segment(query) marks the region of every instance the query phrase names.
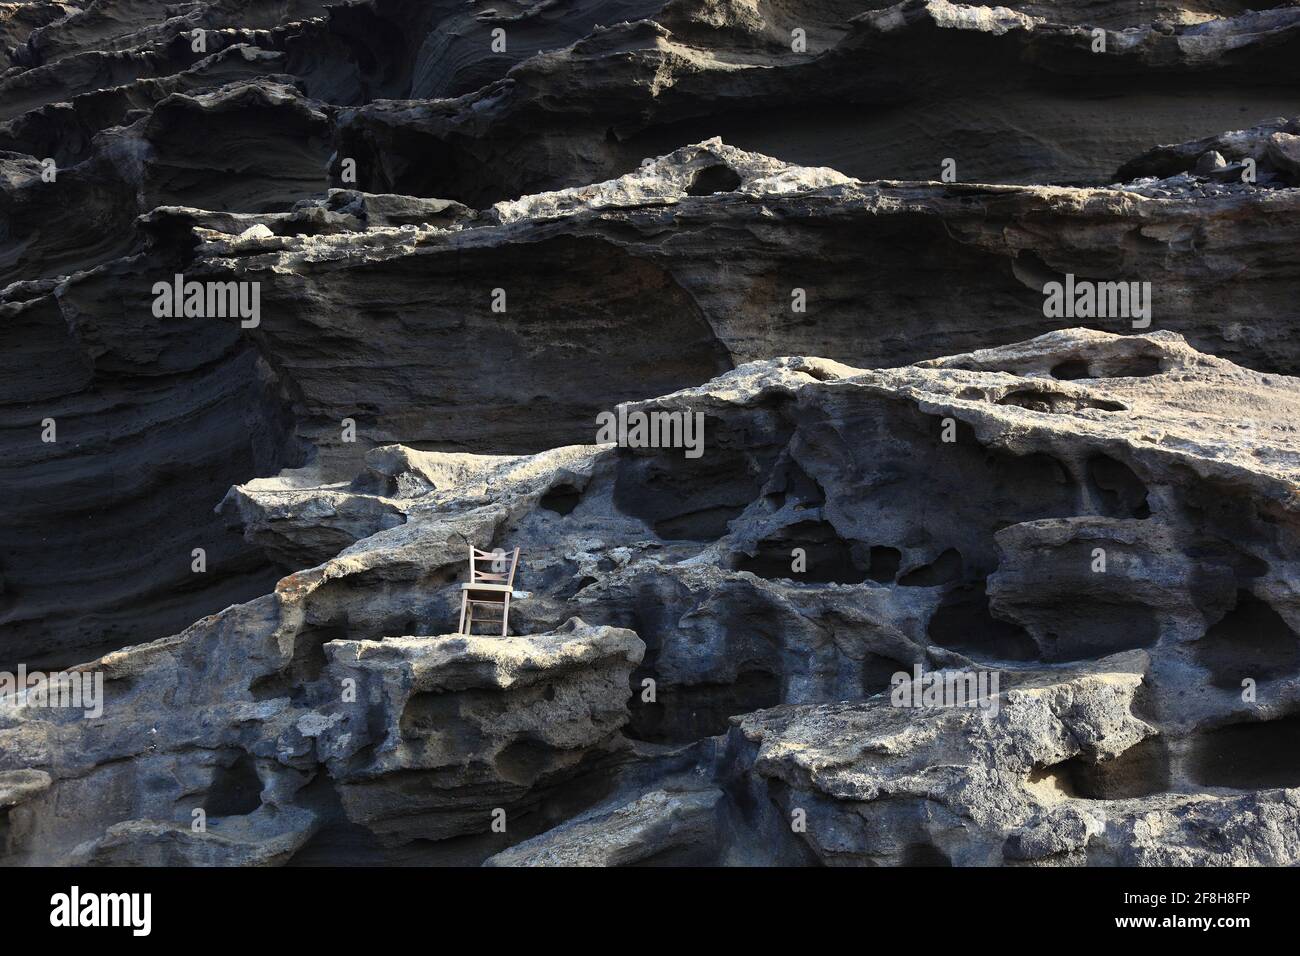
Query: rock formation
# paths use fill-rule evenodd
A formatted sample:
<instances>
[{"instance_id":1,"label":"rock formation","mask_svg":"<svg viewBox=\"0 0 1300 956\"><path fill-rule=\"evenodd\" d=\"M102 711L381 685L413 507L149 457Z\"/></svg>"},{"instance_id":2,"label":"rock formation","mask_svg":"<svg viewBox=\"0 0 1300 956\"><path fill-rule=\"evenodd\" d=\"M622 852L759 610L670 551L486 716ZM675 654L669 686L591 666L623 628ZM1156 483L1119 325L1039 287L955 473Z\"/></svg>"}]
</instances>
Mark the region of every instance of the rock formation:
<instances>
[{"instance_id":1,"label":"rock formation","mask_svg":"<svg viewBox=\"0 0 1300 956\"><path fill-rule=\"evenodd\" d=\"M309 567L281 580L272 594L205 618L175 637L115 652L82 667L106 675L102 718L16 707L0 732L6 782L8 852L27 862L308 862L346 853L376 860L547 864L643 862L1292 863L1300 850L1292 701L1300 684L1293 480L1300 448L1286 421L1300 409L1300 383L1200 354L1171 332L1123 336L1078 330L891 370L864 371L827 360L796 358L748 363L702 386L626 407L625 412L701 414L705 454L592 444L515 457L378 447L354 481L309 487L296 475L232 488L222 510L277 561ZM452 635L466 546L524 548L515 638ZM999 674L996 709L896 707L897 677L975 669ZM496 811L512 822L504 836L489 828ZM792 833L787 818L804 811L807 829ZM189 824L198 809L209 821L199 834Z\"/></svg>"},{"instance_id":2,"label":"rock formation","mask_svg":"<svg viewBox=\"0 0 1300 956\"><path fill-rule=\"evenodd\" d=\"M39 2L0 7L0 485L0 861L25 864L952 865L1290 865L1300 860L1300 573L1296 516L1300 398L1300 122L1294 111L1300 9L1172 0L1131 4L592 1L478 6L400 1ZM468 547L523 550L508 638L455 634ZM104 684L101 713L4 690L19 669ZM926 691L979 679L978 706L925 703Z\"/></svg>"}]
</instances>

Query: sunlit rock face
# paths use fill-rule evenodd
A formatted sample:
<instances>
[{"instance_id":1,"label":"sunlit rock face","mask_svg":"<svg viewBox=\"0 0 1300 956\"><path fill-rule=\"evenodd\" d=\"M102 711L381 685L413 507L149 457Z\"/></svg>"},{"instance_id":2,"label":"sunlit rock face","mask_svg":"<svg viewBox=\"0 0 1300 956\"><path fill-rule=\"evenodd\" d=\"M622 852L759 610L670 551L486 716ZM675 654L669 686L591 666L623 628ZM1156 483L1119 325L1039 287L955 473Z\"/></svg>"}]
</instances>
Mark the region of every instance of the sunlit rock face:
<instances>
[{"instance_id":1,"label":"sunlit rock face","mask_svg":"<svg viewBox=\"0 0 1300 956\"><path fill-rule=\"evenodd\" d=\"M1215 2L967 4L599 0L554 6L393 0L193 3L105 0L0 5L0 627L0 859L7 863L258 865L372 862L513 865L1286 865L1296 863L1300 650L1295 508L1300 239L1299 9ZM469 547L523 549L509 636L456 634ZM15 679L65 671L77 706L50 706L63 684Z\"/></svg>"}]
</instances>

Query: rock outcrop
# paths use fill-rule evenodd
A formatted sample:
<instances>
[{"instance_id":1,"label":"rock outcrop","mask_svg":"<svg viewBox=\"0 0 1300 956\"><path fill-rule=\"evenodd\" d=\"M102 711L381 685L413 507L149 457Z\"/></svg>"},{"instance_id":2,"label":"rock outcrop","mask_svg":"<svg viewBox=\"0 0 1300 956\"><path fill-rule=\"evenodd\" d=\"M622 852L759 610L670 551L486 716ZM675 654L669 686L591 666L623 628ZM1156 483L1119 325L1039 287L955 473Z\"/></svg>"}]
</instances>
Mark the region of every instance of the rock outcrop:
<instances>
[{"instance_id":1,"label":"rock outcrop","mask_svg":"<svg viewBox=\"0 0 1300 956\"><path fill-rule=\"evenodd\" d=\"M788 350L866 366L907 363L945 350L1031 336L1081 320L1044 315L1044 289L1054 282L1150 283L1143 315L1108 315L1092 323L1113 332L1148 326L1178 330L1199 347L1263 370L1295 371L1295 316L1297 192L1260 165L1261 181L1238 190L1152 199L1150 178L1129 189L862 183L830 170L795 167L713 141L682 149L617 180L472 210L454 203L338 191L289 211L236 214L166 206L139 221L150 248L58 281L12 285L7 310L21 334L12 352L9 472L15 487L29 488L6 556L8 659L77 660L75 649L112 647L176 630L199 613L262 593L297 564L242 551L210 510L228 485L310 463L309 482L348 480L366 450L391 443L479 453L519 453L592 440L594 415L614 404L698 383L739 364ZM187 281L258 283L259 321L154 316L155 284L181 274ZM46 418L61 423L64 445L35 441ZM82 555L76 576L51 568L74 545ZM123 528L134 521L166 531L123 540ZM191 571L194 548L203 548L211 571L203 578ZM48 528L68 537L58 549L36 544ZM155 468L161 446L176 457L167 469ZM332 520L319 526L328 557ZM91 503L108 521L86 520Z\"/></svg>"},{"instance_id":2,"label":"rock outcrop","mask_svg":"<svg viewBox=\"0 0 1300 956\"><path fill-rule=\"evenodd\" d=\"M181 634L81 666L106 677L103 717L56 719L35 706L8 708L0 735L11 856L31 862L312 862L345 853L378 860L542 865L634 863L1289 864L1300 854L1294 704L1300 690L1295 489L1300 382L1200 354L1171 332L1123 336L1080 330L878 372L807 357L748 363L707 384L622 408L622 413L701 415L702 451L587 444L526 456L479 456L388 447L370 452L365 473L349 484L308 487L295 475L233 488L224 509L256 546L304 565L348 537L339 554L282 580L272 594L201 621ZM528 637L452 636L467 546L523 548L513 628ZM921 706L920 686L933 675L984 675L980 706ZM916 684L918 706L900 706L900 687Z\"/></svg>"},{"instance_id":3,"label":"rock outcrop","mask_svg":"<svg viewBox=\"0 0 1300 956\"><path fill-rule=\"evenodd\" d=\"M1191 0L1073 3L612 0L482 6L445 2L40 0L0 6L0 478L0 861L31 864L486 863L490 865L1294 865L1299 854L1300 573L1296 552L1300 348L1300 120L1294 116L1300 8ZM455 634L468 548L522 548L510 637ZM48 696L103 680L95 706L52 707ZM926 691L971 678L977 702L924 701ZM52 676L38 691L11 678L35 670Z\"/></svg>"}]
</instances>

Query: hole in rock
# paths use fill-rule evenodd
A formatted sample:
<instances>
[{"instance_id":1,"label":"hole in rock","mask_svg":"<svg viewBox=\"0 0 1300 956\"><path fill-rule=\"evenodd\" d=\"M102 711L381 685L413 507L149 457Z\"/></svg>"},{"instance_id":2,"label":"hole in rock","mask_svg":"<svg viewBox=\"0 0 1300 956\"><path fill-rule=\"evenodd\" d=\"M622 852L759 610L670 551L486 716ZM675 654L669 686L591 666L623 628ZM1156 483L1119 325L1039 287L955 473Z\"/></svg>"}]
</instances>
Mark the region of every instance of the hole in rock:
<instances>
[{"instance_id":1,"label":"hole in rock","mask_svg":"<svg viewBox=\"0 0 1300 956\"><path fill-rule=\"evenodd\" d=\"M769 483L766 498L777 509L783 507L791 497L800 505L807 508L817 507L825 503L825 494L819 483L805 472L796 462L787 459L774 473Z\"/></svg>"},{"instance_id":2,"label":"hole in rock","mask_svg":"<svg viewBox=\"0 0 1300 956\"><path fill-rule=\"evenodd\" d=\"M570 598L588 587L599 583L597 578L589 576L584 576L572 585L571 592L566 597L566 599Z\"/></svg>"},{"instance_id":3,"label":"hole in rock","mask_svg":"<svg viewBox=\"0 0 1300 956\"><path fill-rule=\"evenodd\" d=\"M933 587L952 582L960 578L962 573L962 558L958 551L950 548L945 550L932 562L914 569L904 574L898 581L899 585L911 587Z\"/></svg>"},{"instance_id":4,"label":"hole in rock","mask_svg":"<svg viewBox=\"0 0 1300 956\"><path fill-rule=\"evenodd\" d=\"M1072 766L1067 761L1058 764L1034 769L1027 775L1026 784L1028 789L1045 799L1074 798L1079 796L1075 789Z\"/></svg>"},{"instance_id":5,"label":"hole in rock","mask_svg":"<svg viewBox=\"0 0 1300 956\"><path fill-rule=\"evenodd\" d=\"M1075 395L1034 387L1016 389L999 399L996 404L1003 406L1014 406L1045 413L1059 413L1090 408L1105 411L1126 411L1126 406L1120 402L1086 395Z\"/></svg>"},{"instance_id":6,"label":"hole in rock","mask_svg":"<svg viewBox=\"0 0 1300 956\"><path fill-rule=\"evenodd\" d=\"M1108 517L1123 517L1146 518L1150 516L1150 509L1147 503L1147 487L1126 464L1104 455L1094 455L1087 461L1086 470L1090 485Z\"/></svg>"},{"instance_id":7,"label":"hole in rock","mask_svg":"<svg viewBox=\"0 0 1300 956\"><path fill-rule=\"evenodd\" d=\"M662 685L658 686L656 703L642 702L639 680L634 675L630 705L631 718L624 734L631 738L654 743L687 743L727 732L730 717L774 706L780 703L781 681L775 674L761 670L749 670L739 674L734 682L726 684Z\"/></svg>"},{"instance_id":8,"label":"hole in rock","mask_svg":"<svg viewBox=\"0 0 1300 956\"><path fill-rule=\"evenodd\" d=\"M984 584L956 587L946 594L930 619L927 629L929 640L939 646L971 654L1007 660L1034 660L1038 654L1038 648L1031 636L1019 625L992 617Z\"/></svg>"},{"instance_id":9,"label":"hole in rock","mask_svg":"<svg viewBox=\"0 0 1300 956\"><path fill-rule=\"evenodd\" d=\"M719 505L681 514L654 524L655 534L665 540L709 541L718 539L727 533L729 522L741 514L745 506L733 506Z\"/></svg>"},{"instance_id":10,"label":"hole in rock","mask_svg":"<svg viewBox=\"0 0 1300 956\"><path fill-rule=\"evenodd\" d=\"M1235 606L1218 622L1211 626L1195 647L1196 661L1211 672L1211 686L1223 689L1240 689L1242 679L1267 680L1300 672L1300 638L1270 605L1247 591L1238 592Z\"/></svg>"},{"instance_id":11,"label":"hole in rock","mask_svg":"<svg viewBox=\"0 0 1300 956\"><path fill-rule=\"evenodd\" d=\"M867 653L862 663L860 679L863 696L868 697L890 690L893 674L900 672L911 674L912 665L879 654Z\"/></svg>"},{"instance_id":12,"label":"hole in rock","mask_svg":"<svg viewBox=\"0 0 1300 956\"><path fill-rule=\"evenodd\" d=\"M1014 455L998 454L993 457L995 476L1000 488L1016 489L1016 495L1022 495L1029 501L1044 500L1044 514L1074 513L1063 507L1070 499L1069 493L1072 483L1069 472L1061 462L1046 453L1035 452L1025 455Z\"/></svg>"},{"instance_id":13,"label":"hole in rock","mask_svg":"<svg viewBox=\"0 0 1300 956\"><path fill-rule=\"evenodd\" d=\"M202 807L208 815L216 817L244 816L260 808L262 785L251 757L243 752L231 765L217 768Z\"/></svg>"},{"instance_id":14,"label":"hole in rock","mask_svg":"<svg viewBox=\"0 0 1300 956\"><path fill-rule=\"evenodd\" d=\"M1137 354L1126 356L1100 356L1094 363L1081 359L1063 361L1051 368L1051 375L1058 380L1071 380L1095 378L1148 377L1161 373L1161 360L1159 354Z\"/></svg>"},{"instance_id":15,"label":"hole in rock","mask_svg":"<svg viewBox=\"0 0 1300 956\"><path fill-rule=\"evenodd\" d=\"M951 861L939 848L929 843L916 843L908 846L902 856L901 865L911 867L952 867Z\"/></svg>"},{"instance_id":16,"label":"hole in rock","mask_svg":"<svg viewBox=\"0 0 1300 956\"><path fill-rule=\"evenodd\" d=\"M1107 360L1104 365L1104 377L1112 378L1127 377L1147 377L1160 374L1162 367L1161 357L1157 354L1136 354L1131 356L1119 357Z\"/></svg>"},{"instance_id":17,"label":"hole in rock","mask_svg":"<svg viewBox=\"0 0 1300 956\"><path fill-rule=\"evenodd\" d=\"M342 640L348 637L347 627L340 625L304 625L294 637L294 649L292 658L287 668L279 672L254 679L249 689L255 700L267 700L285 696L293 698L300 696L306 685L318 681L328 662L323 648L325 644L334 640Z\"/></svg>"},{"instance_id":18,"label":"hole in rock","mask_svg":"<svg viewBox=\"0 0 1300 956\"><path fill-rule=\"evenodd\" d=\"M620 448L613 497L614 506L622 513L649 523L659 537L668 540L713 541L726 534L728 524L759 496L781 450L788 444L791 427L780 410L788 400L779 398L753 410L754 415L734 420L704 417L702 439L709 452L698 458L688 458L678 449L647 449L643 454Z\"/></svg>"},{"instance_id":19,"label":"hole in rock","mask_svg":"<svg viewBox=\"0 0 1300 956\"><path fill-rule=\"evenodd\" d=\"M398 848L386 849L374 833L365 827L349 820L333 782L326 774L318 773L309 784L295 794L295 803L315 812L322 825L317 831L287 862L286 866L359 865L421 861L432 854L434 845L427 841L417 840Z\"/></svg>"},{"instance_id":20,"label":"hole in rock","mask_svg":"<svg viewBox=\"0 0 1300 956\"><path fill-rule=\"evenodd\" d=\"M747 571L763 577L822 583L859 583L865 580L867 572L855 564L850 543L840 537L828 521L803 521L787 527L758 543L756 556L741 555L733 562L734 569ZM796 548L804 549L807 567L801 572L794 572L792 551Z\"/></svg>"},{"instance_id":21,"label":"hole in rock","mask_svg":"<svg viewBox=\"0 0 1300 956\"><path fill-rule=\"evenodd\" d=\"M700 169L694 176L686 191L686 195L693 196L705 196L720 192L732 192L742 184L742 179L735 171L725 164L717 163Z\"/></svg>"},{"instance_id":22,"label":"hole in rock","mask_svg":"<svg viewBox=\"0 0 1300 956\"><path fill-rule=\"evenodd\" d=\"M1240 486L1225 480L1201 478L1180 465L1172 475L1172 482L1181 490L1180 502L1188 520L1200 533L1208 538L1207 547L1226 550L1232 556L1228 562L1240 577L1257 577L1268 571L1268 564L1253 555L1267 549L1273 533L1267 525L1273 523L1270 514L1259 507L1259 501L1252 496L1240 494Z\"/></svg>"},{"instance_id":23,"label":"hole in rock","mask_svg":"<svg viewBox=\"0 0 1300 956\"><path fill-rule=\"evenodd\" d=\"M542 508L558 514L562 516L570 514L577 506L581 499L581 491L573 486L561 485L551 489L543 495L539 502Z\"/></svg>"},{"instance_id":24,"label":"hole in rock","mask_svg":"<svg viewBox=\"0 0 1300 956\"><path fill-rule=\"evenodd\" d=\"M1041 626L1043 660L1056 662L1094 658L1124 650L1151 647L1160 637L1159 621L1153 608L1136 602L1104 600L1092 597L1080 598L1076 601L1062 600L1057 603L1036 607L1022 606L1021 613L1024 618L1044 622Z\"/></svg>"},{"instance_id":25,"label":"hole in rock","mask_svg":"<svg viewBox=\"0 0 1300 956\"><path fill-rule=\"evenodd\" d=\"M1063 795L1096 800L1113 800L1143 797L1167 791L1170 785L1170 763L1167 745L1161 737L1148 737L1114 758L1094 763L1077 756L1031 775L1031 784L1050 780Z\"/></svg>"},{"instance_id":26,"label":"hole in rock","mask_svg":"<svg viewBox=\"0 0 1300 956\"><path fill-rule=\"evenodd\" d=\"M867 575L871 580L881 583L892 583L897 576L902 557L901 550L886 546L871 546L869 554L869 563Z\"/></svg>"},{"instance_id":27,"label":"hole in rock","mask_svg":"<svg viewBox=\"0 0 1300 956\"><path fill-rule=\"evenodd\" d=\"M1058 364L1050 370L1051 375L1058 380L1073 380L1089 378L1090 374L1089 363L1085 360L1068 360Z\"/></svg>"},{"instance_id":28,"label":"hole in rock","mask_svg":"<svg viewBox=\"0 0 1300 956\"><path fill-rule=\"evenodd\" d=\"M1234 582L1244 582L1262 577L1269 573L1270 567L1268 562L1241 550L1234 544L1218 539L1202 539L1186 547L1185 554L1196 563L1198 580L1215 580L1221 572L1229 575ZM1208 603L1198 598L1197 607L1209 607Z\"/></svg>"},{"instance_id":29,"label":"hole in rock","mask_svg":"<svg viewBox=\"0 0 1300 956\"><path fill-rule=\"evenodd\" d=\"M1199 785L1246 789L1289 788L1300 786L1300 715L1293 715L1279 720L1231 725L1207 732L1194 740L1189 765L1190 776Z\"/></svg>"},{"instance_id":30,"label":"hole in rock","mask_svg":"<svg viewBox=\"0 0 1300 956\"><path fill-rule=\"evenodd\" d=\"M500 701L481 691L468 691L457 694L426 692L413 694L407 702L399 721L402 739L413 740L434 737L450 752L465 753L477 753L484 745L484 736L478 724L461 716L462 708L471 709L479 706L500 708Z\"/></svg>"}]
</instances>

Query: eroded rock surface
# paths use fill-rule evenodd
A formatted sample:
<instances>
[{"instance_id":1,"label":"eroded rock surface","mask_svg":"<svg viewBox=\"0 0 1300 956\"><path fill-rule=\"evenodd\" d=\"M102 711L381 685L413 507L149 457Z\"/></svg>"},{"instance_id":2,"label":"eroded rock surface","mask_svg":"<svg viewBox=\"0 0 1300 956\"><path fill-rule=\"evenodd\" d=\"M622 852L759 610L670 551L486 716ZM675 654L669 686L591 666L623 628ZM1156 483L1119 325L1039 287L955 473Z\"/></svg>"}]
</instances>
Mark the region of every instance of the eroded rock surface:
<instances>
[{"instance_id":1,"label":"eroded rock surface","mask_svg":"<svg viewBox=\"0 0 1300 956\"><path fill-rule=\"evenodd\" d=\"M104 649L176 630L199 613L256 595L298 565L279 552L242 550L211 509L228 486L303 464L308 483L349 481L366 450L400 441L420 448L488 453L530 452L592 439L594 416L615 404L698 383L737 365L785 352L820 355L860 366L903 364L950 350L1027 337L1079 321L1044 315L1044 288L1067 278L1150 285L1146 318L1110 315L1092 323L1115 333L1147 325L1179 331L1198 347L1262 370L1295 371L1296 196L1261 159L1258 182L1221 193L1150 199L1150 178L1129 189L862 183L830 169L797 167L709 140L673 153L619 179L474 210L452 202L339 190L284 212L233 213L163 205L137 222L146 249L60 280L11 285L5 309L17 331L5 470L25 495L5 557L7 654L13 659L77 660L76 649ZM244 329L238 318L155 317L153 283L181 274L191 281L258 283L262 317ZM318 521L321 560L341 544L335 528L392 508L368 499ZM61 424L61 444L33 441L48 416ZM72 573L52 567L74 543L83 556ZM204 548L210 573L191 572L193 548ZM123 535L144 520L160 534Z\"/></svg>"},{"instance_id":2,"label":"eroded rock surface","mask_svg":"<svg viewBox=\"0 0 1300 956\"><path fill-rule=\"evenodd\" d=\"M1294 706L1300 684L1295 503L1300 382L1199 353L1171 332L1123 336L1074 329L1007 346L873 372L822 359L790 358L746 364L708 383L625 409L702 415L704 452L589 444L524 456L480 456L387 446L368 453L366 472L348 485L306 486L298 473L233 488L224 508L254 544L307 566L333 541L354 540L334 557L282 580L272 594L201 621L180 635L83 665L108 677L104 717L55 719L37 708L8 708L1 737L11 857L34 862L314 862L344 854L388 861L593 865L642 863L1291 864L1300 852ZM512 633L506 638L452 636L469 545L522 547ZM898 707L897 687L927 672L997 674L989 707ZM95 813L60 811L94 794ZM207 832L192 832L193 810L206 810Z\"/></svg>"},{"instance_id":3,"label":"eroded rock surface","mask_svg":"<svg viewBox=\"0 0 1300 956\"><path fill-rule=\"evenodd\" d=\"M0 480L0 675L24 666L106 678L102 715L0 693L0 860L22 863L263 865L362 862L518 865L829 864L1294 864L1300 608L1295 538L1300 122L1294 117L1300 13L1294 5L1164 0L1146 4L627 0L473 6L458 2L41 0L0 6ZM469 546L523 548L512 637L453 635ZM998 674L993 709L894 707L898 673ZM699 451L598 444L597 415L698 415ZM257 314L159 311L157 287L178 280L257 292ZM1145 307L1089 315L1052 312L1046 290L1076 282L1143 291Z\"/></svg>"}]
</instances>

